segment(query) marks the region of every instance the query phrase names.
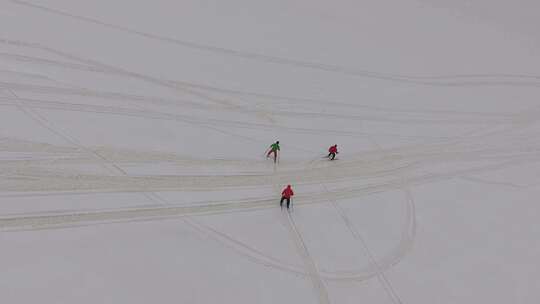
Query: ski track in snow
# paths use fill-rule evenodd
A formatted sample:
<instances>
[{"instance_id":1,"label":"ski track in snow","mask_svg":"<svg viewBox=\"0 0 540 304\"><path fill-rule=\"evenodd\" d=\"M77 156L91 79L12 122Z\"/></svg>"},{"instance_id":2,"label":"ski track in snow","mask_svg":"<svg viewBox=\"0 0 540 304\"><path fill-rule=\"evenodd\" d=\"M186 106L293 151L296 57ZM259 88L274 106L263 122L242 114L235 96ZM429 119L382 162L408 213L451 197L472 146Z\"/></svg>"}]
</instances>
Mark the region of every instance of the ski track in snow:
<instances>
[{"instance_id":1,"label":"ski track in snow","mask_svg":"<svg viewBox=\"0 0 540 304\"><path fill-rule=\"evenodd\" d=\"M284 224L289 232L289 235L292 236L292 239L295 244L296 249L304 264L306 271L310 278L320 304L326 304L330 303L330 301L325 283L321 277L320 273L315 261L311 255L302 235L298 229L296 224L294 218L289 211L285 211L287 212L287 220Z\"/></svg>"}]
</instances>

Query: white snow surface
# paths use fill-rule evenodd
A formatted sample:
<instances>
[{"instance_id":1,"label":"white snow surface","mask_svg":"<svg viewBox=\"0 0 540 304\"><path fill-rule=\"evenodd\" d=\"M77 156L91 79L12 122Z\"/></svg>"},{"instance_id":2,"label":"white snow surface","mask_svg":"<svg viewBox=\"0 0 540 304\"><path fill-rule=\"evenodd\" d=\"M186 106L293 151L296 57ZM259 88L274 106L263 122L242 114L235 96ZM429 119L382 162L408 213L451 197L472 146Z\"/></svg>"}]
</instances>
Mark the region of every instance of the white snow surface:
<instances>
[{"instance_id":1,"label":"white snow surface","mask_svg":"<svg viewBox=\"0 0 540 304\"><path fill-rule=\"evenodd\" d=\"M109 0L78 1L58 0L0 0L0 303L416 303L540 303L540 228L538 224L540 188L540 1L427 1L217 0L147 1ZM292 212L279 209L280 191L291 183L295 192ZM264 158L263 152L276 139L282 147L279 165ZM331 162L323 158L331 144L339 144L338 161Z\"/></svg>"}]
</instances>

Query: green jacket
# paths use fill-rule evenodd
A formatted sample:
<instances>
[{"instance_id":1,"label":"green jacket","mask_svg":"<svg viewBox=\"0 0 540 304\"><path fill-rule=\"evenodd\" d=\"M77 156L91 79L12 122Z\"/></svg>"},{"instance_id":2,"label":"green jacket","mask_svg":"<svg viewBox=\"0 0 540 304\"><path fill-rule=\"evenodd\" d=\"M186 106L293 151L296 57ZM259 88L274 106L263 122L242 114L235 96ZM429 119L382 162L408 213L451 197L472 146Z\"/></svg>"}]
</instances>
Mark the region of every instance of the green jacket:
<instances>
[{"instance_id":1,"label":"green jacket","mask_svg":"<svg viewBox=\"0 0 540 304\"><path fill-rule=\"evenodd\" d=\"M275 143L270 146L272 151L280 151L280 147L279 144Z\"/></svg>"}]
</instances>

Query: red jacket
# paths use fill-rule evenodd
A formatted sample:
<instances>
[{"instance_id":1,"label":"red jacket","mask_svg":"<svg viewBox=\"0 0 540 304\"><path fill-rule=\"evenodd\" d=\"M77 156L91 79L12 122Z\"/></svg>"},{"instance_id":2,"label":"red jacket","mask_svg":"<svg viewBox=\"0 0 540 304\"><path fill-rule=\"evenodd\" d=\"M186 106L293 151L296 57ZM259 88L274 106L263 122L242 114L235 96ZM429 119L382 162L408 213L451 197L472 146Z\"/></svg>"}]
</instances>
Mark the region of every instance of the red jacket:
<instances>
[{"instance_id":1,"label":"red jacket","mask_svg":"<svg viewBox=\"0 0 540 304\"><path fill-rule=\"evenodd\" d=\"M291 187L289 186L283 190L282 193L282 197L283 197L288 199L294 195L294 193Z\"/></svg>"},{"instance_id":2,"label":"red jacket","mask_svg":"<svg viewBox=\"0 0 540 304\"><path fill-rule=\"evenodd\" d=\"M337 146L331 146L329 149L329 153L338 153L337 148Z\"/></svg>"}]
</instances>

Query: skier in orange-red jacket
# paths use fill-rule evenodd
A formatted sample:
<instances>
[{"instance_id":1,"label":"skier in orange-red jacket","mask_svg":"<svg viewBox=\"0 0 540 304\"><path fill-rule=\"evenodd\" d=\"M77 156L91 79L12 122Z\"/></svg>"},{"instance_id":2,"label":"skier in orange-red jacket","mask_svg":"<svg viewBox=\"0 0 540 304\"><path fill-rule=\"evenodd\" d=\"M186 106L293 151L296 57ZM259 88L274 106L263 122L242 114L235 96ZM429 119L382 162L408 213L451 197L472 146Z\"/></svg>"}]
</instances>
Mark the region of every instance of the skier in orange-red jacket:
<instances>
[{"instance_id":1,"label":"skier in orange-red jacket","mask_svg":"<svg viewBox=\"0 0 540 304\"><path fill-rule=\"evenodd\" d=\"M337 149L337 144L332 146L331 146L328 151L329 153L327 157L331 159L329 160L334 160L336 156L336 154L338 154L339 153Z\"/></svg>"},{"instance_id":2,"label":"skier in orange-red jacket","mask_svg":"<svg viewBox=\"0 0 540 304\"><path fill-rule=\"evenodd\" d=\"M287 202L287 209L289 209L291 198L294 194L293 189L292 191L291 185L288 185L282 192L282 197L280 203L281 208L283 207L283 203L285 199Z\"/></svg>"}]
</instances>

